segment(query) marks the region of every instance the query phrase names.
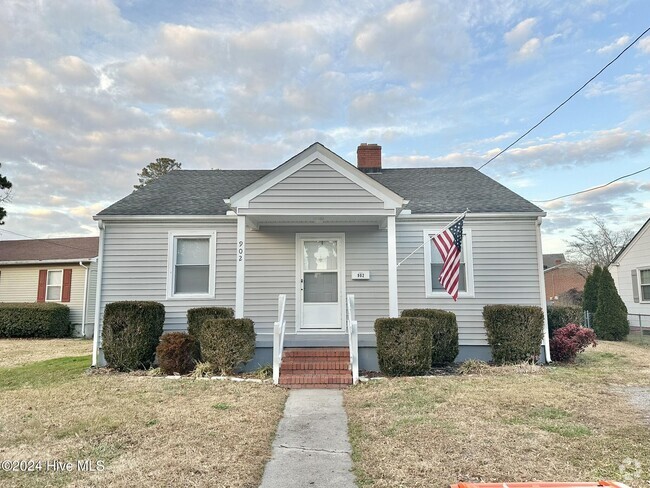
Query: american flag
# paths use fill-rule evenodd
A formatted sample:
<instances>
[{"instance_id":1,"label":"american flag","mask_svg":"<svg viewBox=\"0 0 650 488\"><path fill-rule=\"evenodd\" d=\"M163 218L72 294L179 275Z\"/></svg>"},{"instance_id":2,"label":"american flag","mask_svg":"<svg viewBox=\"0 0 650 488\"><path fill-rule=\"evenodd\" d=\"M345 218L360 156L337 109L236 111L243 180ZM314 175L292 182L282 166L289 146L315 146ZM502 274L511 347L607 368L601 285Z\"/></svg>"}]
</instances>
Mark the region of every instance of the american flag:
<instances>
[{"instance_id":1,"label":"american flag","mask_svg":"<svg viewBox=\"0 0 650 488\"><path fill-rule=\"evenodd\" d=\"M464 216L455 223L440 233L434 236L432 240L440 253L443 261L443 265L442 270L438 279L441 284L452 297L456 301L458 297L458 293L460 273L460 263Z\"/></svg>"}]
</instances>

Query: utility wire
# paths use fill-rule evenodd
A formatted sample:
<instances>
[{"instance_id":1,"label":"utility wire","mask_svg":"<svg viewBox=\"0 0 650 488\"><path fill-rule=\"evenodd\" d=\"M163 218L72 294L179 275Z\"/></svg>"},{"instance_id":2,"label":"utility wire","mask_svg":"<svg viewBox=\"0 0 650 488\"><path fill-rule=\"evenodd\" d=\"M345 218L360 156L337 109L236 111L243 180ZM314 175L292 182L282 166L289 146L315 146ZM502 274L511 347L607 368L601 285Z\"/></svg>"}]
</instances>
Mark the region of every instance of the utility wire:
<instances>
[{"instance_id":1,"label":"utility wire","mask_svg":"<svg viewBox=\"0 0 650 488\"><path fill-rule=\"evenodd\" d=\"M39 241L46 241L50 244L73 249L83 251L90 251L86 248L77 247L65 244L58 242L54 242L54 239L66 239L64 238L51 238L47 239L41 238L36 238L3 228L0 228L0 233L4 232L8 232L15 235L27 238L28 239ZM93 236L88 236L91 237Z\"/></svg>"},{"instance_id":2,"label":"utility wire","mask_svg":"<svg viewBox=\"0 0 650 488\"><path fill-rule=\"evenodd\" d=\"M650 31L650 27L649 27L636 38L615 57L579 88L548 114L523 134L502 150L500 151L486 162L477 168L479 171L511 148L534 130L561 108L595 79L604 71L617 60L647 33Z\"/></svg>"},{"instance_id":3,"label":"utility wire","mask_svg":"<svg viewBox=\"0 0 650 488\"><path fill-rule=\"evenodd\" d=\"M650 170L650 166L649 166L638 171L625 175L619 177L605 184L584 190L564 195L550 199L546 200L532 200L533 203L546 203L561 199L568 197L586 193L589 192L606 187L618 181L643 172L649 170Z\"/></svg>"}]
</instances>

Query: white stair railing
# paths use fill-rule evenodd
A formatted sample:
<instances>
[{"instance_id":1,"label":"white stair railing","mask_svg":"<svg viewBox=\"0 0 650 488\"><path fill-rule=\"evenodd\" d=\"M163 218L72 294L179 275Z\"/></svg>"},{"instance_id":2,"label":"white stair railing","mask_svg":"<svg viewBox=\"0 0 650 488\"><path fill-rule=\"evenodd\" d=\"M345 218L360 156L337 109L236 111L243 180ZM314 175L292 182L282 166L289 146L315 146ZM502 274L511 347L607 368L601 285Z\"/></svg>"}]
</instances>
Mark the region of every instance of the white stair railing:
<instances>
[{"instance_id":1,"label":"white stair railing","mask_svg":"<svg viewBox=\"0 0 650 488\"><path fill-rule=\"evenodd\" d=\"M353 384L357 384L359 380L359 365L358 342L358 324L356 320L355 309L355 297L351 294L347 294L347 327L349 339L350 364L353 380Z\"/></svg>"},{"instance_id":2,"label":"white stair railing","mask_svg":"<svg viewBox=\"0 0 650 488\"><path fill-rule=\"evenodd\" d=\"M273 383L277 385L279 383L280 369L282 361L283 350L286 325L285 313L286 297L285 293L278 296L278 321L274 323L273 348Z\"/></svg>"}]
</instances>

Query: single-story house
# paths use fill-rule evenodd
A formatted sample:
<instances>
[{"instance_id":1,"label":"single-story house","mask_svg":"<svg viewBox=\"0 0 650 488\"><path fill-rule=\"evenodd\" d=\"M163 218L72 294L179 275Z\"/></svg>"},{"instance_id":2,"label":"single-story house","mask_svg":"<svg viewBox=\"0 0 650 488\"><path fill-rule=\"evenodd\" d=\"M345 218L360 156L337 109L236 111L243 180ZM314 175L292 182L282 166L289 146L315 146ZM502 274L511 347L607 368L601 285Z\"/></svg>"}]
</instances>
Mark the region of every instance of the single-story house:
<instances>
[{"instance_id":1,"label":"single-story house","mask_svg":"<svg viewBox=\"0 0 650 488\"><path fill-rule=\"evenodd\" d=\"M74 327L73 335L83 337L92 337L93 331L96 291L97 261L99 237L76 237L70 238L11 240L0 241L0 302L53 302L65 304L70 307L70 318Z\"/></svg>"},{"instance_id":2,"label":"single-story house","mask_svg":"<svg viewBox=\"0 0 650 488\"><path fill-rule=\"evenodd\" d=\"M628 310L628 316L632 330L637 329L641 326L645 329L650 330L650 219L648 219L626 246L621 249L610 265L609 268L619 293Z\"/></svg>"},{"instance_id":3,"label":"single-story house","mask_svg":"<svg viewBox=\"0 0 650 488\"><path fill-rule=\"evenodd\" d=\"M397 317L404 308L436 308L454 311L459 322L460 354L457 359L491 358L481 311L486 304L519 304L545 307L545 298L540 227L544 211L475 169L470 167L382 168L381 146L363 143L357 150L357 167L317 142L272 170L179 170L170 172L95 215L100 231L96 324L95 364L102 364L100 335L102 311L107 302L138 299L159 301L166 306L165 331L186 331L186 310L194 306L233 306L236 316L254 320L257 334L256 364L271 364L274 339L278 334L279 295L286 297L283 317L286 321L284 348L336 347L349 345L352 313L356 313L360 369L377 369L374 323L378 317ZM466 210L459 296L457 303L441 288L437 278L441 268L440 256L429 237ZM354 295L354 311L346 310L346 296ZM422 245L409 259L397 264ZM548 334L543 347L548 352Z\"/></svg>"}]
</instances>

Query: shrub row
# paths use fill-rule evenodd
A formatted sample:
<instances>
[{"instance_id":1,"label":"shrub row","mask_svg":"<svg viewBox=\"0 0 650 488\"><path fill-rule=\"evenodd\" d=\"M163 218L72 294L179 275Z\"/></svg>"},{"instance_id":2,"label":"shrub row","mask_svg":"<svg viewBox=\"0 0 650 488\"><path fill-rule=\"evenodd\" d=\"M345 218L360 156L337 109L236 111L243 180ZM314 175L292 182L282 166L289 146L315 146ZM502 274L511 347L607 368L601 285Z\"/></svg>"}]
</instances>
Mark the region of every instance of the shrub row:
<instances>
[{"instance_id":1,"label":"shrub row","mask_svg":"<svg viewBox=\"0 0 650 488\"><path fill-rule=\"evenodd\" d=\"M158 302L136 301L121 301L107 305L104 312L103 345L104 355L108 365L116 369L126 371L150 367L157 358L162 371L167 374L186 374L193 370L196 363L199 359L209 362L223 374L229 374L238 366L253 358L255 347L255 334L253 321L246 319L234 319L233 310L228 308L210 307L189 309L187 313L189 334L178 332L162 335L165 315L164 306Z\"/></svg>"},{"instance_id":2,"label":"shrub row","mask_svg":"<svg viewBox=\"0 0 650 488\"><path fill-rule=\"evenodd\" d=\"M0 338L58 338L70 336L72 328L70 321L70 310L68 306L56 303L0 303Z\"/></svg>"},{"instance_id":3,"label":"shrub row","mask_svg":"<svg viewBox=\"0 0 650 488\"><path fill-rule=\"evenodd\" d=\"M582 325L584 320L584 313L581 307L575 306L565 306L554 305L547 307L547 311L549 332L551 336L556 330L565 326L568 324L575 324Z\"/></svg>"},{"instance_id":4,"label":"shrub row","mask_svg":"<svg viewBox=\"0 0 650 488\"><path fill-rule=\"evenodd\" d=\"M432 365L441 365L453 362L459 352L457 323L454 313L433 309L411 309L403 311L400 318L380 318L375 321L375 331L377 343L377 353L380 369L386 374L394 376L401 375L415 375L424 374L430 370Z\"/></svg>"},{"instance_id":5,"label":"shrub row","mask_svg":"<svg viewBox=\"0 0 650 488\"><path fill-rule=\"evenodd\" d=\"M534 361L539 357L544 331L544 316L542 308L533 306L503 305L486 305L483 310L484 323L494 362L498 364Z\"/></svg>"}]
</instances>

